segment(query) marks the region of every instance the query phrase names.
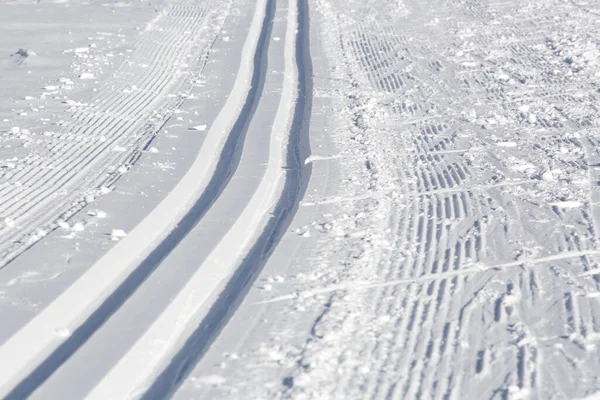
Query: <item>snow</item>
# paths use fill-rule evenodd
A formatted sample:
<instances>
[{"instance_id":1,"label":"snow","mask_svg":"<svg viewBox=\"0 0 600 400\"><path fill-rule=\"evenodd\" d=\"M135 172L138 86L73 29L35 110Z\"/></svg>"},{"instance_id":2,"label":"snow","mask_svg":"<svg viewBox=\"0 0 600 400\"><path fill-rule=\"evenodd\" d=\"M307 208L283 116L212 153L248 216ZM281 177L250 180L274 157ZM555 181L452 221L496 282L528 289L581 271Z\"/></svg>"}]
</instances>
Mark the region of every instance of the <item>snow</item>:
<instances>
[{"instance_id":1,"label":"snow","mask_svg":"<svg viewBox=\"0 0 600 400\"><path fill-rule=\"evenodd\" d=\"M193 127L192 126L192 130L201 131L205 131L207 129L207 125L203 124L201 125L197 125Z\"/></svg>"},{"instance_id":2,"label":"snow","mask_svg":"<svg viewBox=\"0 0 600 400\"><path fill-rule=\"evenodd\" d=\"M600 245L600 155L598 81L600 75L599 6L593 2L537 0L527 2L326 0L223 0L93 1L47 0L27 2L0 0L0 175L0 398L227 398L360 399L407 398L597 398Z\"/></svg>"}]
</instances>

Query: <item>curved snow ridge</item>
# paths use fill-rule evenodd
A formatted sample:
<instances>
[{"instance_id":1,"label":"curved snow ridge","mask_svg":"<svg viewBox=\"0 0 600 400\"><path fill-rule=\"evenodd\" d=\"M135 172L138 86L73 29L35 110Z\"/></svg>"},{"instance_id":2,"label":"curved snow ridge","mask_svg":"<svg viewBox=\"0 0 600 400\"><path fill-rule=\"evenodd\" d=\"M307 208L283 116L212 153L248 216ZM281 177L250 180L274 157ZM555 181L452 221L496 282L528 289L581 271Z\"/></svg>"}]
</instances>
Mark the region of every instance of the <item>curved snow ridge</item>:
<instances>
[{"instance_id":1,"label":"curved snow ridge","mask_svg":"<svg viewBox=\"0 0 600 400\"><path fill-rule=\"evenodd\" d=\"M297 96L298 78L295 53L297 25L297 5L295 0L289 0L288 19L285 47L285 75L282 93L271 133L268 165L256 191L235 223L218 244L185 286L147 331L102 380L87 396L87 400L132 399L142 396L148 389L154 379L191 333L190 329L205 317L209 310L211 302L236 270L254 243L256 238L266 229L270 217L283 193L286 174L285 169L288 144L286 140L294 114L294 106Z\"/></svg>"},{"instance_id":2,"label":"curved snow ridge","mask_svg":"<svg viewBox=\"0 0 600 400\"><path fill-rule=\"evenodd\" d=\"M203 193L211 179L229 134L243 108L251 88L252 77L254 72L254 60L265 21L267 0L260 0L256 6L248 35L242 51L240 68L232 89L222 109L209 130L205 141L196 159L186 174L172 191L143 221L51 304L0 347L0 397L4 397L43 360L69 338L72 333L104 302L135 269L138 264L168 234Z\"/></svg>"}]
</instances>

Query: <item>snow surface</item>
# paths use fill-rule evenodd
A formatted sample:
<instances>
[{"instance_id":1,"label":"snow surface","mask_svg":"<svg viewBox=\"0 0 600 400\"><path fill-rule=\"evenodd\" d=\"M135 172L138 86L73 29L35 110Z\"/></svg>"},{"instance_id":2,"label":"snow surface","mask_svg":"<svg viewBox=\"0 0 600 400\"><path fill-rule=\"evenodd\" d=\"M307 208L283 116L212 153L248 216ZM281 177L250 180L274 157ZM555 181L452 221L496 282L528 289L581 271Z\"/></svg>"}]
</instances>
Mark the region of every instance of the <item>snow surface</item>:
<instances>
[{"instance_id":1,"label":"snow surface","mask_svg":"<svg viewBox=\"0 0 600 400\"><path fill-rule=\"evenodd\" d=\"M593 399L599 397L600 281L600 142L599 133L600 5L580 0L483 1L475 0L175 0L143 1L0 0L0 393L8 399L290 398L295 399L530 398Z\"/></svg>"}]
</instances>

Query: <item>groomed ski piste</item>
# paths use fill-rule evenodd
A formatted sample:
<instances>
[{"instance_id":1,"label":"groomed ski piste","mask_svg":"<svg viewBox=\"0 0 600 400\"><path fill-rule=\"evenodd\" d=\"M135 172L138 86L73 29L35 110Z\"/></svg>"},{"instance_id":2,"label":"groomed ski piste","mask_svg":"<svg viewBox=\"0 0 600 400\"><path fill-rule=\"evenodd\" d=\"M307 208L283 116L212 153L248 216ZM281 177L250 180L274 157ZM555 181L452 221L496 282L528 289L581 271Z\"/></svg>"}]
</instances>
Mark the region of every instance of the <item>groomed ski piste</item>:
<instances>
[{"instance_id":1,"label":"groomed ski piste","mask_svg":"<svg viewBox=\"0 0 600 400\"><path fill-rule=\"evenodd\" d=\"M580 0L157 0L0 0L0 399L137 399L600 399L600 28L600 3Z\"/></svg>"}]
</instances>

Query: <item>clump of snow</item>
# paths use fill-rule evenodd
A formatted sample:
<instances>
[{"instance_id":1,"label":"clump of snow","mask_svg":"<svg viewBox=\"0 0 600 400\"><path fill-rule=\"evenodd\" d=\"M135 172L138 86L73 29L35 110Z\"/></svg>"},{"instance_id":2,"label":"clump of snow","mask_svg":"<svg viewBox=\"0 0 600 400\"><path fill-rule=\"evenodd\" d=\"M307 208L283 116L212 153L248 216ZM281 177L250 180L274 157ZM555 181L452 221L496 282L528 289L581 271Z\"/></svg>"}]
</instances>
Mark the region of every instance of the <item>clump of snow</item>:
<instances>
[{"instance_id":1,"label":"clump of snow","mask_svg":"<svg viewBox=\"0 0 600 400\"><path fill-rule=\"evenodd\" d=\"M62 220L58 220L56 223L58 226L59 227L63 229L70 229L70 224L66 221Z\"/></svg>"},{"instance_id":2,"label":"clump of snow","mask_svg":"<svg viewBox=\"0 0 600 400\"><path fill-rule=\"evenodd\" d=\"M267 283L263 285L262 288L265 291L271 291L273 287L271 284Z\"/></svg>"},{"instance_id":3,"label":"clump of snow","mask_svg":"<svg viewBox=\"0 0 600 400\"><path fill-rule=\"evenodd\" d=\"M580 207L584 204L583 203L579 201L561 201L557 202L551 203L552 206L555 206L559 208L576 208Z\"/></svg>"},{"instance_id":4,"label":"clump of snow","mask_svg":"<svg viewBox=\"0 0 600 400\"><path fill-rule=\"evenodd\" d=\"M79 78L83 80L90 80L95 78L95 75L92 73L86 72L79 75Z\"/></svg>"},{"instance_id":5,"label":"clump of snow","mask_svg":"<svg viewBox=\"0 0 600 400\"><path fill-rule=\"evenodd\" d=\"M541 178L543 181L547 181L547 182L555 180L554 174L550 171L547 171L541 174Z\"/></svg>"},{"instance_id":6,"label":"clump of snow","mask_svg":"<svg viewBox=\"0 0 600 400\"><path fill-rule=\"evenodd\" d=\"M495 143L496 146L503 147L510 147L510 148L518 146L517 145L517 143L512 141L502 141L504 142L499 142Z\"/></svg>"},{"instance_id":7,"label":"clump of snow","mask_svg":"<svg viewBox=\"0 0 600 400\"><path fill-rule=\"evenodd\" d=\"M207 129L207 125L203 124L201 125L197 125L191 128L192 130L199 131L205 131Z\"/></svg>"},{"instance_id":8,"label":"clump of snow","mask_svg":"<svg viewBox=\"0 0 600 400\"><path fill-rule=\"evenodd\" d=\"M97 218L102 219L107 217L107 213L101 210L91 210L86 213L90 216L96 217Z\"/></svg>"},{"instance_id":9,"label":"clump of snow","mask_svg":"<svg viewBox=\"0 0 600 400\"><path fill-rule=\"evenodd\" d=\"M114 241L120 240L122 238L126 237L127 235L125 231L121 229L112 229L111 234L111 239Z\"/></svg>"},{"instance_id":10,"label":"clump of snow","mask_svg":"<svg viewBox=\"0 0 600 400\"><path fill-rule=\"evenodd\" d=\"M191 382L196 385L206 384L207 385L220 385L226 382L226 378L222 376L218 375L207 375L205 376L197 377L193 377L191 378Z\"/></svg>"},{"instance_id":11,"label":"clump of snow","mask_svg":"<svg viewBox=\"0 0 600 400\"><path fill-rule=\"evenodd\" d=\"M59 329L55 329L55 332L56 336L63 338L66 338L72 335L69 329L67 328L57 328Z\"/></svg>"}]
</instances>

